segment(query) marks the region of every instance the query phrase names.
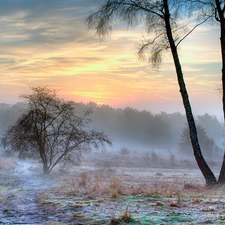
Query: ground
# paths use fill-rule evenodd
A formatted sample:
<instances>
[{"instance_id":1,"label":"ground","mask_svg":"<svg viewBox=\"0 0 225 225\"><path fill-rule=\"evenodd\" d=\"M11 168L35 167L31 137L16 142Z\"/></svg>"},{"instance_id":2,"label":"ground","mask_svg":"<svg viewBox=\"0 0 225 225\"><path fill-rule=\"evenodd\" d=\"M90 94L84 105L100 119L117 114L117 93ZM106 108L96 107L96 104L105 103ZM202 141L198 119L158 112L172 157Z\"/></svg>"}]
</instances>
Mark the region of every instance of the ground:
<instances>
[{"instance_id":1,"label":"ground","mask_svg":"<svg viewBox=\"0 0 225 225\"><path fill-rule=\"evenodd\" d=\"M41 165L34 161L23 161L15 159L5 159L0 168L0 224L17 224L70 225L81 224L85 225L104 224L115 225L119 224L142 225L146 225L193 224L225 224L225 204L224 187L222 186L211 188L206 188L203 177L197 168L161 168L135 167L122 167L102 166L97 168L92 166L82 165L71 168L67 171L56 169L48 176L42 174Z\"/></svg>"}]
</instances>

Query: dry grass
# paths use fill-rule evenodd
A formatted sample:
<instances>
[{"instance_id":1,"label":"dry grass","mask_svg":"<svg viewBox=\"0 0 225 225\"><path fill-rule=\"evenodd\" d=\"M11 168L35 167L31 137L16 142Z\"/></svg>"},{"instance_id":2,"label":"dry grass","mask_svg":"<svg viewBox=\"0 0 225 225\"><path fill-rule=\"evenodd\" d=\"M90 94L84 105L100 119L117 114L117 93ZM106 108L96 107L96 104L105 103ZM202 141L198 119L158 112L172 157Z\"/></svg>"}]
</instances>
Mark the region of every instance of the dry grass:
<instances>
[{"instance_id":1,"label":"dry grass","mask_svg":"<svg viewBox=\"0 0 225 225\"><path fill-rule=\"evenodd\" d=\"M182 218L183 212L187 212L193 213L193 209L196 209L195 213L199 211L206 214L207 213L215 214L215 212L224 213L221 204L225 203L224 194L225 187L218 186L213 189L206 188L199 176L187 176L177 174L175 175L161 171L159 176L156 172L150 174L146 173L140 174L138 169L136 174L129 167L129 170L122 170L112 174L98 170L89 170L86 168L76 173L68 174L60 178L61 185L54 192L55 199L50 196L46 196L46 204L48 199L56 202L63 205L66 201L71 210L78 207L86 210L73 214L76 217L82 217L82 220L96 217L96 220L107 217L107 221L103 222L112 225L127 224L135 219L137 224L140 220L138 214L146 216L144 213L150 209L154 208L158 213L167 211L169 216L172 211L179 211L178 216ZM125 207L129 207L129 210L124 211ZM56 192L62 192L61 196ZM185 218L180 219L185 220Z\"/></svg>"},{"instance_id":2,"label":"dry grass","mask_svg":"<svg viewBox=\"0 0 225 225\"><path fill-rule=\"evenodd\" d=\"M82 172L80 175L81 178L79 183L79 187L86 187L87 183L87 173L86 172Z\"/></svg>"},{"instance_id":3,"label":"dry grass","mask_svg":"<svg viewBox=\"0 0 225 225\"><path fill-rule=\"evenodd\" d=\"M204 186L191 183L184 183L184 188L183 186L184 190L198 191L201 191L204 187Z\"/></svg>"},{"instance_id":4,"label":"dry grass","mask_svg":"<svg viewBox=\"0 0 225 225\"><path fill-rule=\"evenodd\" d=\"M192 203L201 203L203 200L204 199L198 198L194 198L192 201Z\"/></svg>"},{"instance_id":5,"label":"dry grass","mask_svg":"<svg viewBox=\"0 0 225 225\"><path fill-rule=\"evenodd\" d=\"M120 193L122 193L121 189L120 188L120 182L117 178L113 178L111 181L110 187L112 191L112 193L111 197L113 198L117 198Z\"/></svg>"},{"instance_id":6,"label":"dry grass","mask_svg":"<svg viewBox=\"0 0 225 225\"><path fill-rule=\"evenodd\" d=\"M149 168L117 168L114 172L83 165L63 174L56 172L51 175L50 180L53 184L39 196L39 206L54 214L54 215L66 209L66 216L80 220L86 224L96 224L95 221L101 221L102 224L114 225L119 224L126 224L136 219L135 223L143 224L142 221L152 221L156 218L154 213L157 212L158 221L166 215L171 216L171 219L176 219L172 217L173 212L178 212L175 216L180 217L176 220L182 219L183 222L191 214L199 212L204 214L203 218L207 213L215 215L216 213L221 217L224 213L224 206L225 198L224 196L225 186L219 186L210 189L204 187L204 181L200 175L194 171L190 171L190 176L186 170L168 170L158 169L152 170ZM44 225L59 225L64 223L49 221ZM4 174L12 174L11 171L5 171ZM4 182L1 189L5 189ZM129 212L125 209L129 206ZM4 180L8 183L8 178ZM152 224L147 222L144 224Z\"/></svg>"},{"instance_id":7,"label":"dry grass","mask_svg":"<svg viewBox=\"0 0 225 225\"><path fill-rule=\"evenodd\" d=\"M105 173L99 172L98 170L96 171L82 172L76 176L74 175L68 174L61 179L61 183L62 183L60 188L61 192L63 192L69 195L73 195L77 193L79 193L97 196L98 195L107 195L112 197L115 198L117 197L120 191L120 183L119 179L114 177L113 175L111 176Z\"/></svg>"},{"instance_id":8,"label":"dry grass","mask_svg":"<svg viewBox=\"0 0 225 225\"><path fill-rule=\"evenodd\" d=\"M118 225L122 223L127 223L135 221L132 217L132 214L128 212L128 209L126 209L126 211L118 218L112 218L108 224L106 225Z\"/></svg>"},{"instance_id":9,"label":"dry grass","mask_svg":"<svg viewBox=\"0 0 225 225\"><path fill-rule=\"evenodd\" d=\"M103 196L113 198L118 198L119 195L149 194L168 196L174 196L175 200L174 202L179 205L181 201L181 195L185 195L185 193L202 193L206 191L205 187L199 183L194 183L183 181L187 179L178 176L174 176L166 177L162 175L155 175L147 178L147 176L142 176L134 177L130 175L126 175L123 171L115 173L111 173L105 172L98 170L87 170L79 173L68 174L62 177L60 182L61 184L59 191L68 195L85 194L95 197L98 196Z\"/></svg>"},{"instance_id":10,"label":"dry grass","mask_svg":"<svg viewBox=\"0 0 225 225\"><path fill-rule=\"evenodd\" d=\"M180 207L180 204L176 202L171 202L169 205L172 207Z\"/></svg>"}]
</instances>

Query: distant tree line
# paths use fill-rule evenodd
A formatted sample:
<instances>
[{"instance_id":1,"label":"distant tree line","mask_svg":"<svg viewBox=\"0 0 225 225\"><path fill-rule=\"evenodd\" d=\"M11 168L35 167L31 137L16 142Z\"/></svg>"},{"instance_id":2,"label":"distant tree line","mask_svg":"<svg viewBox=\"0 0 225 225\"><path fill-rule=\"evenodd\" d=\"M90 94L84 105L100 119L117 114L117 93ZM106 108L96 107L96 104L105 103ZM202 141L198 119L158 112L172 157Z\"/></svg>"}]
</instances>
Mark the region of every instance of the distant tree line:
<instances>
[{"instance_id":1,"label":"distant tree line","mask_svg":"<svg viewBox=\"0 0 225 225\"><path fill-rule=\"evenodd\" d=\"M163 152L171 152L173 153L178 151L186 155L192 155L191 145L185 116L179 112L171 113L162 112L157 114L154 114L147 110L140 111L136 109L128 107L123 109L119 108L113 108L107 105L97 105L94 101L86 104L78 102L76 107L80 112L84 112L91 108L95 112L90 115L90 128L105 132L112 140L114 148L119 149L126 147L132 150L139 150ZM196 120L199 137L203 149L202 151L205 156L210 158L217 157L219 152L222 152L223 140L223 125L216 116L211 115L207 114L197 116ZM27 107L24 103L17 103L14 105L10 105L2 103L0 105L0 130L2 134L8 127L12 125Z\"/></svg>"}]
</instances>

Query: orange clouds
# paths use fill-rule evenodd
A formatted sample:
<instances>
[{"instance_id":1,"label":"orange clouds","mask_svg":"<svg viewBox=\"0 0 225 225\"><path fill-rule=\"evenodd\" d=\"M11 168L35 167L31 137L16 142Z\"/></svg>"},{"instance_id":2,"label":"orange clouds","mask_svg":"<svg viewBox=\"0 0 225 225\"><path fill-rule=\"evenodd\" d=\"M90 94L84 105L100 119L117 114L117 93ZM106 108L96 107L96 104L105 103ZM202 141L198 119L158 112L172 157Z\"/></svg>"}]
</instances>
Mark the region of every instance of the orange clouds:
<instances>
[{"instance_id":1,"label":"orange clouds","mask_svg":"<svg viewBox=\"0 0 225 225\"><path fill-rule=\"evenodd\" d=\"M2 30L0 41L1 48L0 59L0 96L6 96L1 98L1 102L17 100L19 94L27 93L30 86L44 85L59 90L59 95L69 100L88 102L92 101L103 104L107 104L117 107L123 107L130 106L150 110L154 108L161 111L165 109L175 111L182 108L174 67L169 53L165 54L159 71L154 71L146 62L138 61L137 52L143 37L141 27L129 29L122 25L113 28L111 38L99 41L94 31L88 30L85 20L94 4L92 1L79 1L79 5L76 1L67 2L59 1L50 2L35 1L27 7L19 0L14 7L5 6L0 1L0 22ZM208 31L208 26L198 30L180 46L181 60L184 71L184 75L190 95L191 100L200 102L207 98L213 104L218 104L217 96L213 94L220 83L220 56L216 42L216 29L211 29L210 38L207 37Z\"/></svg>"}]
</instances>

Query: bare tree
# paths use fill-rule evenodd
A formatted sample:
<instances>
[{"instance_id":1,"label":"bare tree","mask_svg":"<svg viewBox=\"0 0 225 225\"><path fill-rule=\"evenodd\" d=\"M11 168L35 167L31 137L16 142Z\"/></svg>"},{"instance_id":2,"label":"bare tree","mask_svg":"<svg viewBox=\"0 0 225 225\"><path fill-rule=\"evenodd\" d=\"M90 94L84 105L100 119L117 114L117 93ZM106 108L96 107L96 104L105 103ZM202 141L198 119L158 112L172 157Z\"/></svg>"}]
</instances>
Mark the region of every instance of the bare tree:
<instances>
[{"instance_id":1,"label":"bare tree","mask_svg":"<svg viewBox=\"0 0 225 225\"><path fill-rule=\"evenodd\" d=\"M80 116L75 110L77 105L73 102L67 102L57 97L56 92L46 87L33 87L32 89L33 93L29 95L24 95L20 96L28 103L28 108L22 116L17 121L5 134L2 140L2 144L6 148L8 152L18 152L19 157L40 158L43 164L43 173L47 174L60 162L64 160L69 161L73 163L84 152L92 149L92 147L97 148L106 143L107 144L111 145L111 142L103 132L98 132L94 130L88 130L87 126L89 122L88 116L91 112L91 110L86 111Z\"/></svg>"},{"instance_id":2,"label":"bare tree","mask_svg":"<svg viewBox=\"0 0 225 225\"><path fill-rule=\"evenodd\" d=\"M175 67L178 83L186 114L186 116L189 128L189 132L195 158L200 169L206 181L206 185L211 185L217 182L213 173L207 164L202 154L198 140L197 131L192 111L190 102L183 75L182 67L180 62L177 48L181 41L196 28L196 26L181 37L180 35L182 28L178 24L179 13L183 14L185 11L184 7L188 1L176 0L106 0L104 4L99 9L97 12L91 14L87 19L89 27L96 29L97 33L100 37L105 37L111 29L111 25L117 20L121 20L127 22L129 26L133 26L143 22L144 21L147 32L155 34L155 37L145 43L140 50L141 54L147 47L151 46L150 59L154 66L161 62L161 56L164 50L170 49L172 54L173 60Z\"/></svg>"}]
</instances>

